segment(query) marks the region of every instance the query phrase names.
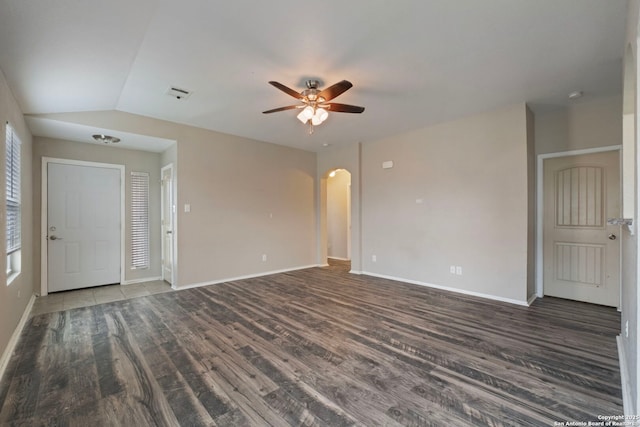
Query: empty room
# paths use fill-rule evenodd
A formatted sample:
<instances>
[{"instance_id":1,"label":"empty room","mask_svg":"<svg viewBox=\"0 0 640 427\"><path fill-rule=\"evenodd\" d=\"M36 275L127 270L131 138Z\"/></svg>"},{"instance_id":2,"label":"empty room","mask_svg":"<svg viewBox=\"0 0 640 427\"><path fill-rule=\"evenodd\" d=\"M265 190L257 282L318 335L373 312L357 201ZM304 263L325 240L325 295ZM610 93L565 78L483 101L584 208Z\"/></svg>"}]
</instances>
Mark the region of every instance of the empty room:
<instances>
[{"instance_id":1,"label":"empty room","mask_svg":"<svg viewBox=\"0 0 640 427\"><path fill-rule=\"evenodd\" d=\"M146 0L133 1L7 0L0 2L0 113L5 201L0 208L4 284L0 284L0 426L509 426L640 425L638 326L639 319L637 215L640 207L638 93L640 0L400 0L230 2Z\"/></svg>"}]
</instances>

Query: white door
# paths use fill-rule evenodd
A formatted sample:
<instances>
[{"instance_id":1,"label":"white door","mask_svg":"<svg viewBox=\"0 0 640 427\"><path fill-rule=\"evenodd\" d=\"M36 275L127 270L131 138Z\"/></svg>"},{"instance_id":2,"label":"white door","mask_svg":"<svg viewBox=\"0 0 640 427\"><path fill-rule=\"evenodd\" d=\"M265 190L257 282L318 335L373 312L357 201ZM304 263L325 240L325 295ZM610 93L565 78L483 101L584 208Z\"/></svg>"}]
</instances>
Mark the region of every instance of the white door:
<instances>
[{"instance_id":1,"label":"white door","mask_svg":"<svg viewBox=\"0 0 640 427\"><path fill-rule=\"evenodd\" d=\"M164 280L171 284L173 283L172 275L173 271L173 241L174 237L173 222L173 169L170 164L162 169L162 197L161 201L162 209L162 216L161 221L162 227L161 231L162 235L162 276Z\"/></svg>"},{"instance_id":2,"label":"white door","mask_svg":"<svg viewBox=\"0 0 640 427\"><path fill-rule=\"evenodd\" d=\"M620 278L620 242L618 238L619 226L607 226L607 217L620 217L620 194L619 151L565 157L552 158L544 161L544 293L547 295L615 307L619 306Z\"/></svg>"},{"instance_id":3,"label":"white door","mask_svg":"<svg viewBox=\"0 0 640 427\"><path fill-rule=\"evenodd\" d=\"M118 283L120 282L121 257L121 206L121 173L119 169L53 163L49 162L47 169L47 219L48 223L47 236L47 274L48 292L52 292Z\"/></svg>"}]
</instances>

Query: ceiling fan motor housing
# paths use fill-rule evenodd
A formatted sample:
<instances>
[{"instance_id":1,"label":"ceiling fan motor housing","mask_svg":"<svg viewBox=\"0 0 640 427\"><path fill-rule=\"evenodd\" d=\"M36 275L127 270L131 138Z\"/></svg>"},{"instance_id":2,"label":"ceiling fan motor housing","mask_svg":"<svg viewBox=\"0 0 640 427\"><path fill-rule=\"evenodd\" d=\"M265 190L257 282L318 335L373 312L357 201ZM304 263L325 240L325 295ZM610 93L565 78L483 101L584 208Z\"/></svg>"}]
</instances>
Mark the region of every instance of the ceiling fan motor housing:
<instances>
[{"instance_id":1,"label":"ceiling fan motor housing","mask_svg":"<svg viewBox=\"0 0 640 427\"><path fill-rule=\"evenodd\" d=\"M317 95L320 91L318 88L319 82L318 80L307 80L306 83L307 88L301 93L308 101L313 102L324 102L324 98L318 98Z\"/></svg>"},{"instance_id":2,"label":"ceiling fan motor housing","mask_svg":"<svg viewBox=\"0 0 640 427\"><path fill-rule=\"evenodd\" d=\"M307 80L306 83L307 88L310 89L317 89L319 85L319 81L317 80Z\"/></svg>"}]
</instances>

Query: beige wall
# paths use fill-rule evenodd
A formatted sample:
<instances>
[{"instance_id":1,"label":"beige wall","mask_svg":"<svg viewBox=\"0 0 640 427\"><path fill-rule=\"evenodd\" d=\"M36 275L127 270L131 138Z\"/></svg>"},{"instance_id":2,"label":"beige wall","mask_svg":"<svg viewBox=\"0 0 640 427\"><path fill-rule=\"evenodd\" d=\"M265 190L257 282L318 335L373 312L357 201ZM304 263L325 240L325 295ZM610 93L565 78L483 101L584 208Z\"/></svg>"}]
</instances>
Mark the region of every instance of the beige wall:
<instances>
[{"instance_id":1,"label":"beige wall","mask_svg":"<svg viewBox=\"0 0 640 427\"><path fill-rule=\"evenodd\" d=\"M200 130L186 137L178 139L178 156L180 164L178 171L178 287L293 268L315 265L315 153ZM191 204L191 213L184 213L184 204ZM263 255L267 255L267 261L262 260Z\"/></svg>"},{"instance_id":2,"label":"beige wall","mask_svg":"<svg viewBox=\"0 0 640 427\"><path fill-rule=\"evenodd\" d=\"M166 150L161 154L161 164L163 167L169 164L173 164L174 168L174 174L176 169L177 163L177 143L176 143Z\"/></svg>"},{"instance_id":3,"label":"beige wall","mask_svg":"<svg viewBox=\"0 0 640 427\"><path fill-rule=\"evenodd\" d=\"M622 98L618 96L591 99L587 98L574 104L567 108L563 108L552 111L537 113L535 119L536 154L542 154L601 147L621 144L622 138Z\"/></svg>"},{"instance_id":4,"label":"beige wall","mask_svg":"<svg viewBox=\"0 0 640 427\"><path fill-rule=\"evenodd\" d=\"M526 105L518 105L418 130L364 145L362 152L362 187L363 269L370 273L436 285L520 303L527 302L528 223L530 209L528 195ZM450 265L462 266L463 275L450 274ZM393 161L393 168L384 170L381 166L384 161Z\"/></svg>"},{"instance_id":5,"label":"beige wall","mask_svg":"<svg viewBox=\"0 0 640 427\"><path fill-rule=\"evenodd\" d=\"M635 177L635 122L635 115L631 113L625 113L623 116L623 136L622 165L622 177L624 185L622 189L623 193L623 217L631 218L635 216L635 196L636 192Z\"/></svg>"},{"instance_id":6,"label":"beige wall","mask_svg":"<svg viewBox=\"0 0 640 427\"><path fill-rule=\"evenodd\" d=\"M34 270L39 282L40 274L41 224L41 178L42 158L45 157L124 165L125 169L125 283L161 277L160 262L161 257L160 249L160 154L156 153L119 148L114 146L81 143L45 138L35 137L33 153L34 211L36 219L34 226L35 233L34 244L36 263ZM131 264L130 203L131 199L130 186L130 178L131 172L148 172L150 176L150 218L150 269L131 270Z\"/></svg>"},{"instance_id":7,"label":"beige wall","mask_svg":"<svg viewBox=\"0 0 640 427\"><path fill-rule=\"evenodd\" d=\"M0 239L2 251L0 251L0 273L3 279L0 285L0 357L4 354L11 337L15 330L33 293L34 288L33 234L32 177L32 137L24 121L22 113L7 84L4 75L0 71L0 116L2 145L0 167L0 188L5 188L5 125L8 121L21 140L21 168L22 238L22 270L19 276L7 287L6 264L5 226L0 227ZM5 202L0 204L0 217L4 225L5 211Z\"/></svg>"},{"instance_id":8,"label":"beige wall","mask_svg":"<svg viewBox=\"0 0 640 427\"><path fill-rule=\"evenodd\" d=\"M349 233L348 224L348 214L349 203L348 199L350 195L349 189L350 183L350 173L344 169L336 170L335 176L327 178L327 243L328 257L340 259L349 259L348 246Z\"/></svg>"},{"instance_id":9,"label":"beige wall","mask_svg":"<svg viewBox=\"0 0 640 427\"><path fill-rule=\"evenodd\" d=\"M316 174L316 157L314 153L117 111L105 111L43 115L42 117L67 120L75 123L164 138L177 141L175 155L168 151L161 161L171 158L179 160L176 170L177 240L177 287L216 282L238 277L263 274L274 271L298 268L316 264L315 178ZM191 212L184 213L184 204L191 205ZM267 261L262 261L262 254L267 254Z\"/></svg>"}]
</instances>

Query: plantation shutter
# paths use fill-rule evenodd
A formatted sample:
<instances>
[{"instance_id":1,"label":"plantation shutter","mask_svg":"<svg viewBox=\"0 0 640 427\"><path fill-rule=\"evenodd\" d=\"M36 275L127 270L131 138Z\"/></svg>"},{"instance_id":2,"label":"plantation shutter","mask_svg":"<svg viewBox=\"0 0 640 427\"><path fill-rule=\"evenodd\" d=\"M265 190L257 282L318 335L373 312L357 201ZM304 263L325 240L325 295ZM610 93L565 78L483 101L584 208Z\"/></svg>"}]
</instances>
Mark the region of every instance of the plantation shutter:
<instances>
[{"instance_id":1,"label":"plantation shutter","mask_svg":"<svg viewBox=\"0 0 640 427\"><path fill-rule=\"evenodd\" d=\"M144 172L131 172L131 222L132 244L132 250L131 269L145 269L150 267L150 247L149 240L150 236L149 229L149 174Z\"/></svg>"},{"instance_id":2,"label":"plantation shutter","mask_svg":"<svg viewBox=\"0 0 640 427\"><path fill-rule=\"evenodd\" d=\"M21 248L21 211L20 178L21 169L20 160L20 142L12 128L7 122L6 127L6 232L7 256Z\"/></svg>"}]
</instances>

